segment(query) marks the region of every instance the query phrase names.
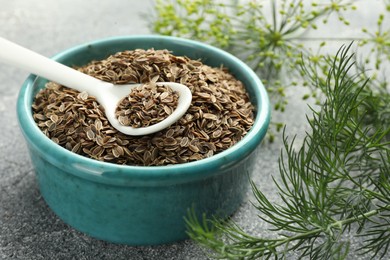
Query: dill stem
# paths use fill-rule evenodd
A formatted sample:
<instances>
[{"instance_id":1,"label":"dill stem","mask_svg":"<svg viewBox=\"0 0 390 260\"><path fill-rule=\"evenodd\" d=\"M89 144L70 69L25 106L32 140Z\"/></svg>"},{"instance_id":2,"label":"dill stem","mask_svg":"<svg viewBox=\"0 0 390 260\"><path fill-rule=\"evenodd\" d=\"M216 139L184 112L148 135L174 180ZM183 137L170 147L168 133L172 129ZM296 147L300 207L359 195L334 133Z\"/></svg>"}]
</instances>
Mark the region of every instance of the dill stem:
<instances>
[{"instance_id":1,"label":"dill stem","mask_svg":"<svg viewBox=\"0 0 390 260\"><path fill-rule=\"evenodd\" d=\"M352 223L356 222L360 220L367 219L378 214L383 211L390 210L390 205L385 206L379 209L372 210L363 214L357 215L359 216L349 218L342 220L336 221L333 223L328 225L326 229L321 228L317 228L304 233L300 233L300 234L282 239L276 239L272 241L278 241L277 243L267 246L263 246L258 248L246 249L240 249L240 251L255 252L261 252L266 250L271 251L270 249L275 249L280 246L290 243L290 242L302 239L309 238L318 234L322 232L329 233L330 230L334 228L341 229L344 225L348 225Z\"/></svg>"},{"instance_id":2,"label":"dill stem","mask_svg":"<svg viewBox=\"0 0 390 260\"><path fill-rule=\"evenodd\" d=\"M336 221L328 226L325 230L321 228L317 228L308 232L297 235L280 241L280 243L274 245L278 246L283 244L286 243L306 237L310 237L310 236L324 231L328 231L334 228L342 229L342 226L350 224L356 222L360 220L367 219L371 217L376 215L385 210L390 210L390 205L388 205L382 208L369 211L363 214L358 215L358 216Z\"/></svg>"},{"instance_id":3,"label":"dill stem","mask_svg":"<svg viewBox=\"0 0 390 260\"><path fill-rule=\"evenodd\" d=\"M338 38L328 37L296 37L292 38L289 38L289 40L309 41L333 41L335 42L340 41L360 41L365 39L366 38L358 37L342 37Z\"/></svg>"}]
</instances>

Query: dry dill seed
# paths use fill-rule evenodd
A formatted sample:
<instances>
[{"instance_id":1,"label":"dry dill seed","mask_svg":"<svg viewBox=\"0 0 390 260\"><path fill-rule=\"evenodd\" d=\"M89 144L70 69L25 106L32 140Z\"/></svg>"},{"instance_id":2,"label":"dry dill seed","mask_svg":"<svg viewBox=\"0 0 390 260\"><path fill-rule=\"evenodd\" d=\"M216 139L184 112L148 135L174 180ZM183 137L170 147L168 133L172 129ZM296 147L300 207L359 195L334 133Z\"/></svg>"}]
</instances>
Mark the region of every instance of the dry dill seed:
<instances>
[{"instance_id":1,"label":"dry dill seed","mask_svg":"<svg viewBox=\"0 0 390 260\"><path fill-rule=\"evenodd\" d=\"M81 93L54 83L50 82L37 95L32 106L34 119L41 131L55 142L69 150L94 159L118 164L139 165L162 165L182 163L198 160L212 156L230 147L242 139L250 129L253 123L253 107L241 82L236 79L223 68L212 68L197 60L175 56L166 50L137 50L120 52L100 61L93 61L78 70L102 80L118 84L143 83L150 87L155 86L155 82L178 82L189 87L193 95L192 103L186 114L177 122L168 128L157 133L140 137L127 136L119 132L110 125L104 114L104 110L93 97L88 96L85 92ZM152 110L161 117L169 114L174 110L177 100L168 89L160 90L154 93L141 93L152 98L146 98L142 101L137 100L141 92L127 100L139 105L139 111L133 113L130 106L118 110L119 120L129 124L136 122L140 124L151 124L154 117L149 114ZM157 110L155 100L160 106Z\"/></svg>"},{"instance_id":2,"label":"dry dill seed","mask_svg":"<svg viewBox=\"0 0 390 260\"><path fill-rule=\"evenodd\" d=\"M121 101L116 111L116 115L120 124L137 128L150 126L159 122L167 118L176 108L178 104L178 94L168 86L164 85L156 85L154 82L142 85L131 90L130 94ZM151 80L157 79L155 78Z\"/></svg>"}]
</instances>

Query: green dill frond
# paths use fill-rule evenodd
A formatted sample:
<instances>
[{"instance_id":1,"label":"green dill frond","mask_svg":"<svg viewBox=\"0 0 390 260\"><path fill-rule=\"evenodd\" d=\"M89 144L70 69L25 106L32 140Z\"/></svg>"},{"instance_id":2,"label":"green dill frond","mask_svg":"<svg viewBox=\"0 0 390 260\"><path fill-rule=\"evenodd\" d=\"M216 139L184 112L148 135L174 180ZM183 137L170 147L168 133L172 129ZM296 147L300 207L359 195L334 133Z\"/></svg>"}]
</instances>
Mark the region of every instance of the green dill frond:
<instances>
[{"instance_id":1,"label":"green dill frond","mask_svg":"<svg viewBox=\"0 0 390 260\"><path fill-rule=\"evenodd\" d=\"M345 240L345 233L354 236L363 235L368 238L360 250L366 254L370 253L372 257L382 256L386 254L390 239L389 211L390 207L390 171L389 161L390 148L388 140L389 126L379 127L375 124L367 124L366 115L367 105L372 103L367 92L370 86L370 81L354 73L354 59L349 46L342 47L333 60L326 80L318 80L314 73L310 81L322 85L317 87L322 90L325 99L319 110L312 109L312 114L308 119L309 129L300 148L296 149L295 138L288 138L285 127L283 134L284 148L281 153L279 161L280 178L274 179L280 200L279 204L271 201L252 182L252 189L256 200L254 204L259 213L260 220L268 223L276 236L271 238L256 237L245 233L242 229L232 222L213 219L202 225L191 217L189 234L194 240L211 249L216 253L215 257L233 259L284 258L292 251L310 259L343 259L348 256L349 242ZM307 67L303 67L307 73L313 72ZM206 226L211 225L212 229Z\"/></svg>"}]
</instances>

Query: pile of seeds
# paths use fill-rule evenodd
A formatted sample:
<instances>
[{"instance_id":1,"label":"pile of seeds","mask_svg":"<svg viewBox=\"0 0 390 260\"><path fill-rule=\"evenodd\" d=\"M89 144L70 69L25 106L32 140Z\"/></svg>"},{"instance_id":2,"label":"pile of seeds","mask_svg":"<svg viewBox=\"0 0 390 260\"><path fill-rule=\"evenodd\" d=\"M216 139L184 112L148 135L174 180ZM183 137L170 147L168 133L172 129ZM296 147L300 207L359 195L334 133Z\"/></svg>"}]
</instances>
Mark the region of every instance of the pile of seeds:
<instances>
[{"instance_id":1,"label":"pile of seeds","mask_svg":"<svg viewBox=\"0 0 390 260\"><path fill-rule=\"evenodd\" d=\"M81 155L103 161L121 164L136 165L162 165L183 163L203 159L227 149L242 139L252 126L254 117L253 107L249 100L243 84L236 79L223 68L212 68L197 60L172 55L168 50L145 50L138 49L118 53L100 61L94 61L78 70L100 79L118 84L161 82L178 82L189 87L193 96L192 104L186 114L177 122L168 128L157 133L140 137L127 136L119 132L110 125L104 114L104 109L97 103L96 99L87 95L51 82L46 85L37 95L33 105L33 116L40 129L55 142L65 148Z\"/></svg>"},{"instance_id":2,"label":"pile of seeds","mask_svg":"<svg viewBox=\"0 0 390 260\"><path fill-rule=\"evenodd\" d=\"M121 101L116 112L116 115L120 124L136 128L141 127L146 127L160 122L168 117L177 108L179 95L168 86L164 85L156 85L155 82L151 82L132 89L129 95Z\"/></svg>"}]
</instances>

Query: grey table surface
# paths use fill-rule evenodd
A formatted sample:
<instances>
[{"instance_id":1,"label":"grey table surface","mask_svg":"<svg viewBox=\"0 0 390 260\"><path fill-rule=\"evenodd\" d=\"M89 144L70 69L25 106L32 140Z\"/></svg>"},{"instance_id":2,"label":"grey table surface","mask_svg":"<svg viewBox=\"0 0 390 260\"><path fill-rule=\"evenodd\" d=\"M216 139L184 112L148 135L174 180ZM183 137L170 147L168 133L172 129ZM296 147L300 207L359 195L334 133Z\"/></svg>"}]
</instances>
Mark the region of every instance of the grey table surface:
<instances>
[{"instance_id":1,"label":"grey table surface","mask_svg":"<svg viewBox=\"0 0 390 260\"><path fill-rule=\"evenodd\" d=\"M18 92L28 73L15 68L0 64L0 189L0 259L207 259L207 254L190 240L182 241L173 244L156 246L130 246L113 244L91 238L75 230L64 223L48 208L40 194L24 140L19 130L16 117L15 106ZM78 44L112 36L142 34L150 34L146 13L153 8L150 0L139 1L121 0L112 1L104 0L81 1L77 0L59 0L55 1L45 0L16 0L10 1L0 0L0 35L47 56L51 56L65 49ZM279 135L273 145L266 142L262 145L253 179L257 186L273 200L278 200L272 183L272 176L278 176L278 158L282 143ZM308 111L306 104L299 100L302 94L301 90L294 89L287 93L290 101L287 114L273 114L273 120L288 122L288 132L301 138L306 128L305 115ZM256 211L250 202L254 200L251 191L247 191L247 198L232 218L251 234L267 234L266 227L256 216ZM357 26L362 21L369 26L375 26L375 22L369 8L363 7L358 15L350 15ZM354 34L359 30L353 27L343 32L343 36ZM368 257L352 254L350 259L365 259ZM352 243L352 250L362 242L354 239ZM291 254L290 259L297 258Z\"/></svg>"}]
</instances>

